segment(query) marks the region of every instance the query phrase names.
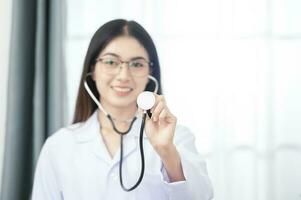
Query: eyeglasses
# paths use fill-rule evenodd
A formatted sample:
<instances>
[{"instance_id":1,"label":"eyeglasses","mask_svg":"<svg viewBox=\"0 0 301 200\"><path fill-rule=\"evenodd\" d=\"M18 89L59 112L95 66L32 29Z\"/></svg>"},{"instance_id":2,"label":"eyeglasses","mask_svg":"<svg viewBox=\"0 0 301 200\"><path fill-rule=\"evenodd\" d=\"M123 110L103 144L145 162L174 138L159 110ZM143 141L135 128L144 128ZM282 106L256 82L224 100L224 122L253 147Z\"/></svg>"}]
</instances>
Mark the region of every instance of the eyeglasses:
<instances>
[{"instance_id":1,"label":"eyeglasses","mask_svg":"<svg viewBox=\"0 0 301 200\"><path fill-rule=\"evenodd\" d=\"M119 73L121 69L123 63L126 63L130 71L131 75L138 77L142 77L148 75L149 71L149 66L151 66L154 64L153 63L142 58L139 58L128 61L123 61L120 59L116 57L105 57L103 58L98 58L97 57L96 62L101 62L101 66L104 72L110 75L115 75Z\"/></svg>"}]
</instances>

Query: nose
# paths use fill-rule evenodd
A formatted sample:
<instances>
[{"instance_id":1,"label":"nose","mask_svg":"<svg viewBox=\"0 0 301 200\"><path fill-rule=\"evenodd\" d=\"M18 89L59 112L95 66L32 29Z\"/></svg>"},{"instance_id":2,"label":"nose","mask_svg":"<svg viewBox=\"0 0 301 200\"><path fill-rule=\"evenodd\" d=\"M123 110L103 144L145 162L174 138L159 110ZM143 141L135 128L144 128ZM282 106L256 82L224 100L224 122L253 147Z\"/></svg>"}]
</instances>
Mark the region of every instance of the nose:
<instances>
[{"instance_id":1,"label":"nose","mask_svg":"<svg viewBox=\"0 0 301 200\"><path fill-rule=\"evenodd\" d=\"M120 64L120 70L118 74L117 73L117 78L120 80L128 80L130 77L131 76L129 68L127 63L125 62L124 62Z\"/></svg>"}]
</instances>

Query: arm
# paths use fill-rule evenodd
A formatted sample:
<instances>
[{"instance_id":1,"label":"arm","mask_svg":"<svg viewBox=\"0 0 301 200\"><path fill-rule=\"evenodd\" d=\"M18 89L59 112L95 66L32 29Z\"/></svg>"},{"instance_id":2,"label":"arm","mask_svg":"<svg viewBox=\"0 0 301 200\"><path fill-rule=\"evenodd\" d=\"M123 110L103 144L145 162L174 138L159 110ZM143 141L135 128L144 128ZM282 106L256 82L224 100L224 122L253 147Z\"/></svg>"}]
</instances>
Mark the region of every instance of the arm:
<instances>
[{"instance_id":1,"label":"arm","mask_svg":"<svg viewBox=\"0 0 301 200\"><path fill-rule=\"evenodd\" d=\"M162 165L162 181L163 179L165 189L169 195L171 200L178 200L182 199L191 200L208 200L213 198L213 191L211 183L207 173L206 164L197 151L194 143L195 139L193 134L186 128L180 126L177 129L175 134L174 143L179 156L180 156L180 164L181 168L178 168L177 171L176 176L182 174L184 175L184 180L174 180L174 176L173 172L169 166L170 163L166 164L165 163L162 158L163 167Z\"/></svg>"},{"instance_id":2,"label":"arm","mask_svg":"<svg viewBox=\"0 0 301 200\"><path fill-rule=\"evenodd\" d=\"M170 182L185 181L184 173L182 168L180 155L176 148L177 147L173 144L171 144L167 146L156 150L158 153L161 159L167 174Z\"/></svg>"},{"instance_id":3,"label":"arm","mask_svg":"<svg viewBox=\"0 0 301 200\"><path fill-rule=\"evenodd\" d=\"M163 163L162 174L165 190L168 195L170 200L208 200L213 198L212 187L207 172L205 162L200 157L195 147L193 134L187 129L181 127L176 128L177 119L170 111L167 106L164 97L161 95L156 95L156 102L153 108L151 109L152 117L146 121L146 134L150 142L160 157Z\"/></svg>"}]
</instances>

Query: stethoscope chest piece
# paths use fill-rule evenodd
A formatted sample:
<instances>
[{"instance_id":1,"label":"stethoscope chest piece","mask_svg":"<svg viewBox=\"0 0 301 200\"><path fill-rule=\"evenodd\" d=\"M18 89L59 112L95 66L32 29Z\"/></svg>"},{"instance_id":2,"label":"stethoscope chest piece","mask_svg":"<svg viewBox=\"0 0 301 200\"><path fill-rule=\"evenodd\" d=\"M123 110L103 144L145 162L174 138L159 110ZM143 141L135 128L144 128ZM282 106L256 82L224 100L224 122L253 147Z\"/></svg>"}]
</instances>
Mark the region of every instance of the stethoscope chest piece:
<instances>
[{"instance_id":1,"label":"stethoscope chest piece","mask_svg":"<svg viewBox=\"0 0 301 200\"><path fill-rule=\"evenodd\" d=\"M148 91L143 91L145 92L140 93L137 99L137 101L138 107L145 111L150 109L154 106L155 102L155 97L153 93Z\"/></svg>"}]
</instances>

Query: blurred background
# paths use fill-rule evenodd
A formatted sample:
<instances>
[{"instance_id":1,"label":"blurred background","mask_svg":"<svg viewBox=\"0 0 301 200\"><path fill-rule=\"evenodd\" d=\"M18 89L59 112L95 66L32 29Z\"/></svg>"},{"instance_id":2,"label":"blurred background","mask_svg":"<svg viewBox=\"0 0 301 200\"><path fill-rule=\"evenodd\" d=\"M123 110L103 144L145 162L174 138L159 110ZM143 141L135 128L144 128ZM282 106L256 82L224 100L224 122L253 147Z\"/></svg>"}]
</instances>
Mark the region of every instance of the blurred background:
<instances>
[{"instance_id":1,"label":"blurred background","mask_svg":"<svg viewBox=\"0 0 301 200\"><path fill-rule=\"evenodd\" d=\"M209 173L214 187L215 199L230 200L301 200L301 25L301 0L295 0L147 0L54 0L50 1L44 0L0 0L0 65L1 69L0 90L0 146L1 200L29 199L33 173L38 155L44 140L59 128L71 123L73 115L76 96L84 58L90 40L96 29L109 20L120 18L134 20L143 25L151 35L157 47L162 69L162 86L170 109L178 118L179 123L189 127L195 133L197 149L206 160Z\"/></svg>"}]
</instances>

